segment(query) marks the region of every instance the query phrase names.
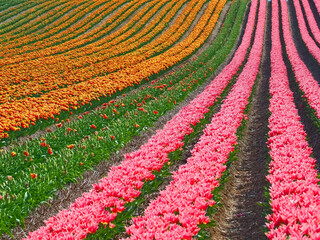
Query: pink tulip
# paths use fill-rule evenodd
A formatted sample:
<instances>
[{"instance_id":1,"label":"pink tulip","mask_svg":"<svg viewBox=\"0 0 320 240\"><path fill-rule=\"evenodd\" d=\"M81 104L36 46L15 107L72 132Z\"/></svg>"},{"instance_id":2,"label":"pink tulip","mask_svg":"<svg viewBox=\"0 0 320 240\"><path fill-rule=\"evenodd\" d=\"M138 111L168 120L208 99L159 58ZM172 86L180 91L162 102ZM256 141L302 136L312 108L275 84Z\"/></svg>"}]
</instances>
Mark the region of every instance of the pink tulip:
<instances>
[{"instance_id":1,"label":"pink tulip","mask_svg":"<svg viewBox=\"0 0 320 240\"><path fill-rule=\"evenodd\" d=\"M318 82L314 79L312 75L302 60L301 60L294 43L293 39L291 35L289 20L288 13L287 2L284 0L280 0L282 6L281 10L282 22L283 34L287 53L297 80L301 89L304 93L305 97L310 105L315 111L318 118L320 118L320 88ZM319 1L314 1L317 2Z\"/></svg>"},{"instance_id":2,"label":"pink tulip","mask_svg":"<svg viewBox=\"0 0 320 240\"><path fill-rule=\"evenodd\" d=\"M271 203L272 213L267 216L269 232L267 233L268 239L319 239L320 225L320 190L318 184L317 173L315 169L315 159L311 158L312 150L308 145L306 138L306 134L303 129L297 110L294 104L293 94L290 89L287 74L287 70L281 54L282 50L281 48L279 22L278 1L272 1L272 38L270 91L271 95L269 111L272 113L269 119L269 136L268 145L272 160L269 165L270 169L267 178L271 185L269 191L271 199ZM281 5L282 9L286 7L286 2L281 0Z\"/></svg>"}]
</instances>

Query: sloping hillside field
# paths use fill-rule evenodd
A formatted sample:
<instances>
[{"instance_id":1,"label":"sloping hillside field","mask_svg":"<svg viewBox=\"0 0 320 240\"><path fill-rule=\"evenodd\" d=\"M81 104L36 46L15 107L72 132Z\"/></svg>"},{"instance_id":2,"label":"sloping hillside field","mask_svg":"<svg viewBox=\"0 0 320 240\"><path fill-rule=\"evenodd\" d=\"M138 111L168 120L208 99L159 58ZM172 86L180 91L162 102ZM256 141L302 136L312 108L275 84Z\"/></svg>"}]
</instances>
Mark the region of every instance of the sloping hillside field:
<instances>
[{"instance_id":1,"label":"sloping hillside field","mask_svg":"<svg viewBox=\"0 0 320 240\"><path fill-rule=\"evenodd\" d=\"M320 0L59 0L55 1L35 0L0 0L0 239L46 240L111 239L152 240L231 239L320 240Z\"/></svg>"}]
</instances>

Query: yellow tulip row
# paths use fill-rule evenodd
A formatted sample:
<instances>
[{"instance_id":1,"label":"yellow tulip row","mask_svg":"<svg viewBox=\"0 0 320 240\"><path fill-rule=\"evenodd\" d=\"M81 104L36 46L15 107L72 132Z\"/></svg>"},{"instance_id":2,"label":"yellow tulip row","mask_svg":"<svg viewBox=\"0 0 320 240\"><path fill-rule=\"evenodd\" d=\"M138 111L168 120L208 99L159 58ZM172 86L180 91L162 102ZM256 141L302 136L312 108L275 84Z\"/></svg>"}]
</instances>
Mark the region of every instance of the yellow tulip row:
<instances>
[{"instance_id":1,"label":"yellow tulip row","mask_svg":"<svg viewBox=\"0 0 320 240\"><path fill-rule=\"evenodd\" d=\"M3 132L10 130L19 130L18 127L28 127L30 123L34 122L40 118L53 118L55 114L59 114L62 110L69 110L69 106L78 107L88 103L94 99L99 99L99 97L113 94L116 90L120 91L128 86L140 83L142 79L166 69L187 57L203 44L210 34L226 1L227 0L211 0L205 12L191 32L183 41L171 48L156 56L125 68L117 72L112 73L107 76L94 78L87 81L72 85L62 89L52 91L48 93L44 94L37 98L27 98L0 105L0 134L0 138L7 137L8 133ZM192 21L191 18L186 18L185 21Z\"/></svg>"}]
</instances>

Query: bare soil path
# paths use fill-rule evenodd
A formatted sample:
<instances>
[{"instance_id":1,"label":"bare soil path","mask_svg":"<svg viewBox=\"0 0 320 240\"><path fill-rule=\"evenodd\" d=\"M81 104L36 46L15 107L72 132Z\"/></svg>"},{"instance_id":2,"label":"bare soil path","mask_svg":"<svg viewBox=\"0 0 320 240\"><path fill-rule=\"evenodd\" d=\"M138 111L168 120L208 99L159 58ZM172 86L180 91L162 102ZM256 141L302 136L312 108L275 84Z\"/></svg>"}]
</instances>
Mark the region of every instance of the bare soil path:
<instances>
[{"instance_id":1,"label":"bare soil path","mask_svg":"<svg viewBox=\"0 0 320 240\"><path fill-rule=\"evenodd\" d=\"M251 239L267 239L263 232L265 221L263 213L264 209L259 203L265 202L264 192L267 181L265 177L267 173L266 168L267 156L266 135L268 131L268 84L270 74L271 26L270 3L269 5L267 27L265 33L265 42L260 70L261 75L257 77L256 86L248 114L247 115L248 120L238 144L239 151L236 156L236 160L229 166L229 175L223 189L220 193L221 197L221 206L213 217L214 223L217 225L210 230L211 239L238 239L244 240Z\"/></svg>"}]
</instances>

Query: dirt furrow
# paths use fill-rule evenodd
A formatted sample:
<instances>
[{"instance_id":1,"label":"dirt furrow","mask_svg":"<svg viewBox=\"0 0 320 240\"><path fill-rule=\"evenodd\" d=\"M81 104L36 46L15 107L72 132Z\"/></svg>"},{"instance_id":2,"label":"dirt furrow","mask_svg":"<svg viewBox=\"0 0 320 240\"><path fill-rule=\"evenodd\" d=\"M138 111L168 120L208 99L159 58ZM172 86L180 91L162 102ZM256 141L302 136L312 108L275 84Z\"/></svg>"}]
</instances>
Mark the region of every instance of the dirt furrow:
<instances>
[{"instance_id":1,"label":"dirt furrow","mask_svg":"<svg viewBox=\"0 0 320 240\"><path fill-rule=\"evenodd\" d=\"M314 16L319 28L320 28L320 16L314 3L313 0L309 0L310 7L312 11ZM314 0L316 1L318 0Z\"/></svg>"},{"instance_id":2,"label":"dirt furrow","mask_svg":"<svg viewBox=\"0 0 320 240\"><path fill-rule=\"evenodd\" d=\"M265 223L265 219L263 213L264 209L259 203L265 202L264 192L267 182L265 177L267 173L266 166L267 154L268 154L265 137L268 131L267 124L268 126L268 81L270 77L270 51L271 47L270 30L270 8L271 4L269 4L267 24L261 67L261 76L257 77L256 87L248 114L247 113L248 120L238 144L238 152L236 156L236 160L230 165L228 177L223 189L220 193L221 197L221 205L212 217L216 226L208 230L212 239L266 239L263 230Z\"/></svg>"}]
</instances>

